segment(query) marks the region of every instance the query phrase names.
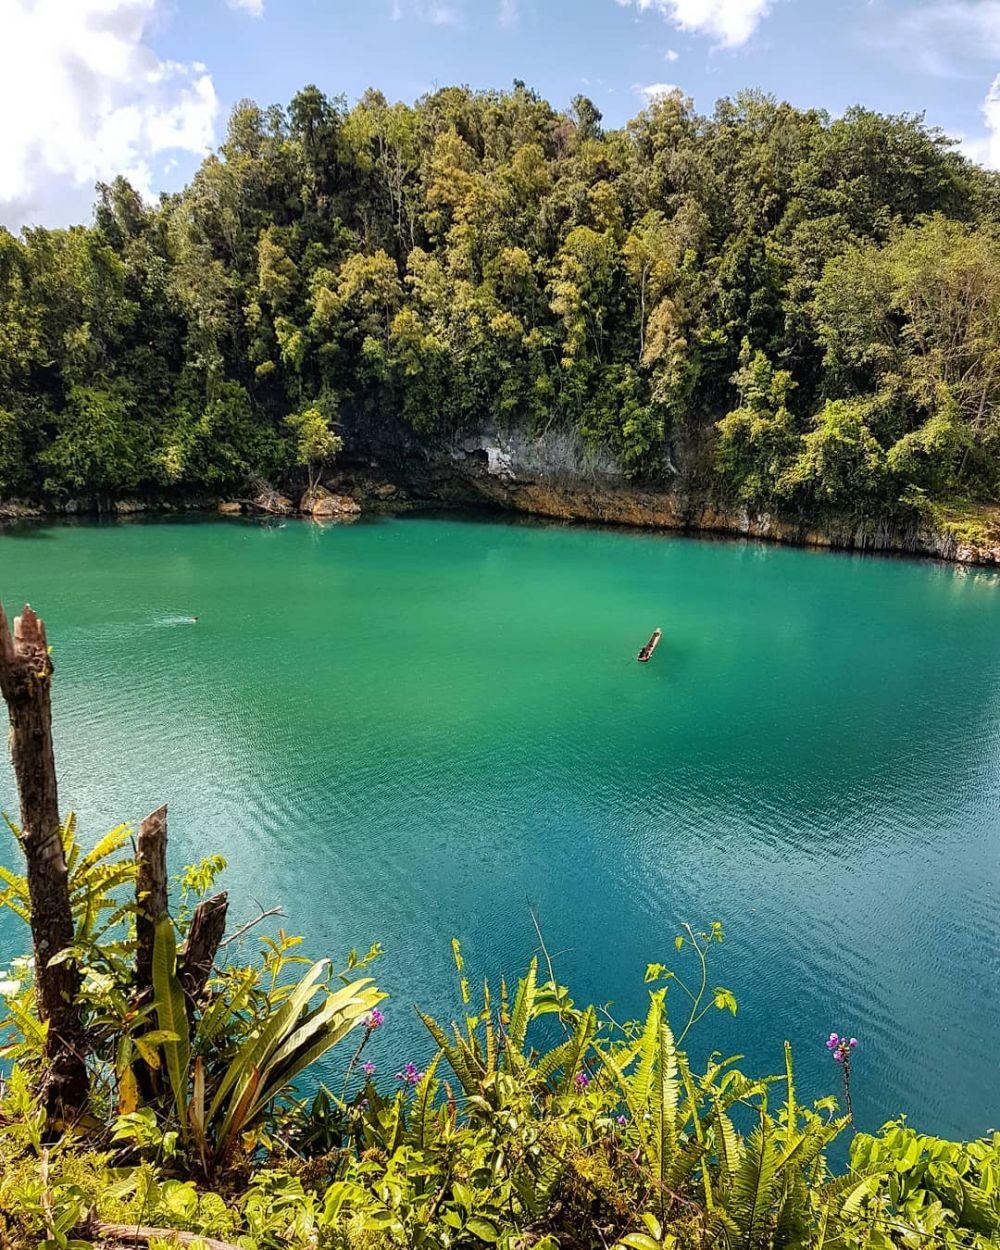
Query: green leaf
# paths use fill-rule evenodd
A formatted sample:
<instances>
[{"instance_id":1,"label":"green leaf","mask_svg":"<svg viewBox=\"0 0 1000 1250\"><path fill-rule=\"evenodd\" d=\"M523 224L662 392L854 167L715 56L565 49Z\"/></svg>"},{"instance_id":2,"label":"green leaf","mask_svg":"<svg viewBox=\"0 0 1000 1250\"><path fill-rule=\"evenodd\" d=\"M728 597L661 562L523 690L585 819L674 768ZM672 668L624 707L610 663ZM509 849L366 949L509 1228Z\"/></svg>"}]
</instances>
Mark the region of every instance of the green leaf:
<instances>
[{"instance_id":1,"label":"green leaf","mask_svg":"<svg viewBox=\"0 0 1000 1250\"><path fill-rule=\"evenodd\" d=\"M227 1071L214 1097L207 1116L208 1122L215 1119L226 1097L235 1086L245 1086L253 1070L260 1067L286 1036L289 1028L297 1019L302 1009L318 990L318 982L330 967L329 959L322 959L312 966L291 991L281 1006L274 1010L259 1033L245 1042Z\"/></svg>"},{"instance_id":2,"label":"green leaf","mask_svg":"<svg viewBox=\"0 0 1000 1250\"><path fill-rule=\"evenodd\" d=\"M574 1081L596 1030L596 1014L593 1007L589 1007L582 1014L572 1037L568 1043L563 1058L563 1075L560 1088L563 1093L572 1091Z\"/></svg>"},{"instance_id":3,"label":"green leaf","mask_svg":"<svg viewBox=\"0 0 1000 1250\"><path fill-rule=\"evenodd\" d=\"M184 994L176 973L176 939L172 921L165 916L156 926L152 964L152 978L156 1016L159 1029L176 1039L163 1041L164 1058L182 1132L186 1135L188 1122L187 1109L188 1072L190 1061L189 1029Z\"/></svg>"},{"instance_id":4,"label":"green leaf","mask_svg":"<svg viewBox=\"0 0 1000 1250\"><path fill-rule=\"evenodd\" d=\"M499 1235L497 1227L494 1223L482 1217L472 1216L467 1221L464 1229L481 1241L492 1244L498 1240Z\"/></svg>"},{"instance_id":5,"label":"green leaf","mask_svg":"<svg viewBox=\"0 0 1000 1250\"><path fill-rule=\"evenodd\" d=\"M748 1247L754 1246L760 1241L773 1204L777 1185L777 1158L772 1139L771 1121L762 1113L760 1124L746 1143L743 1156L733 1182L732 1199L729 1208L738 1225Z\"/></svg>"},{"instance_id":6,"label":"green leaf","mask_svg":"<svg viewBox=\"0 0 1000 1250\"><path fill-rule=\"evenodd\" d=\"M722 987L716 987L713 991L713 999L715 1007L720 1010L728 1010L732 1015L736 1015L738 1010L737 1001L731 991Z\"/></svg>"},{"instance_id":7,"label":"green leaf","mask_svg":"<svg viewBox=\"0 0 1000 1250\"><path fill-rule=\"evenodd\" d=\"M512 1010L505 1051L506 1067L511 1068L513 1056L522 1056L528 1025L532 1017L532 1012L537 991L537 958L532 958L526 977L520 981Z\"/></svg>"}]
</instances>

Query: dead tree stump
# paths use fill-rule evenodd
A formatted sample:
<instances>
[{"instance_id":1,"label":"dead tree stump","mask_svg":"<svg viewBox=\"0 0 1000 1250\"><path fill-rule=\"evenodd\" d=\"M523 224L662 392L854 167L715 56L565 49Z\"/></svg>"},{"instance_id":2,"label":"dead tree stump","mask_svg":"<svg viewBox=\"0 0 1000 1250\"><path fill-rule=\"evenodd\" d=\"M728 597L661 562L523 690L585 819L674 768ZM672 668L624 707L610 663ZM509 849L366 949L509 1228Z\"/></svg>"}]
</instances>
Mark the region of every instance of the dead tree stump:
<instances>
[{"instance_id":1,"label":"dead tree stump","mask_svg":"<svg viewBox=\"0 0 1000 1250\"><path fill-rule=\"evenodd\" d=\"M51 719L51 681L53 670L43 623L27 604L21 616L15 619L12 637L5 614L0 606L0 693L7 705L11 726L10 747L20 800L20 843L26 860L34 954L37 1005L40 1018L47 1023L43 1096L47 1111L55 1118L71 1120L84 1108L88 1092L84 1031L78 1001L81 974L73 960L51 964L52 957L73 944L74 932L67 867L61 836Z\"/></svg>"},{"instance_id":2,"label":"dead tree stump","mask_svg":"<svg viewBox=\"0 0 1000 1250\"><path fill-rule=\"evenodd\" d=\"M166 858L167 836L167 807L164 805L148 815L140 824L136 853L136 964L135 977L137 994L141 1000L152 993L152 966L157 922L168 912L168 892Z\"/></svg>"},{"instance_id":3,"label":"dead tree stump","mask_svg":"<svg viewBox=\"0 0 1000 1250\"><path fill-rule=\"evenodd\" d=\"M188 1001L190 1011L201 997L211 973L215 958L225 933L229 897L225 891L220 893L198 903L192 916L187 938L179 958L178 975Z\"/></svg>"}]
</instances>

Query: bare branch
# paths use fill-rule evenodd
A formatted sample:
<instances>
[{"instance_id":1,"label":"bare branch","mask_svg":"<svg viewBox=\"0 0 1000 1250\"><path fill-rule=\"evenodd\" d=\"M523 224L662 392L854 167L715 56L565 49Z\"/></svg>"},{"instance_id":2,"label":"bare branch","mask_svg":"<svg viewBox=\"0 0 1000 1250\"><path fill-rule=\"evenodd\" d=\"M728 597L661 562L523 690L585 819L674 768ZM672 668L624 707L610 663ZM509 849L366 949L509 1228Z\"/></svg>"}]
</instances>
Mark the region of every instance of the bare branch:
<instances>
[{"instance_id":1,"label":"bare branch","mask_svg":"<svg viewBox=\"0 0 1000 1250\"><path fill-rule=\"evenodd\" d=\"M219 950L224 948L242 936L251 929L266 918L277 916L285 917L284 907L276 906L266 910L261 907L260 914L243 925L233 933L222 940L219 944Z\"/></svg>"}]
</instances>

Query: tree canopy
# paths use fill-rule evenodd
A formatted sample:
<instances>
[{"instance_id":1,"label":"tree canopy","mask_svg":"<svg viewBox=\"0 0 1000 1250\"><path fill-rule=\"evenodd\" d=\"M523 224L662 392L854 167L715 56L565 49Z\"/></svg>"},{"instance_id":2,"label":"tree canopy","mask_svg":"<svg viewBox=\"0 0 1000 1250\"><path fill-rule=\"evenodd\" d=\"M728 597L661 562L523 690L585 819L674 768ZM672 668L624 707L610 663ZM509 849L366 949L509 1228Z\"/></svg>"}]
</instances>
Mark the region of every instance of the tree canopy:
<instances>
[{"instance_id":1,"label":"tree canopy","mask_svg":"<svg viewBox=\"0 0 1000 1250\"><path fill-rule=\"evenodd\" d=\"M406 106L370 89L353 108L309 85L283 110L243 101L233 110L225 140L182 191L148 206L122 177L100 187L91 225L0 234L0 495L56 495L231 488L254 476L311 474L360 432L397 419L423 439L445 441L468 429L570 430L616 458L626 476L697 488L757 510L887 512L927 499L994 499L1000 491L1000 178L973 165L920 116L885 116L857 107L838 119L748 91L701 116L679 92L655 99L622 129L603 129L600 111L583 96L561 113L519 82L508 92L445 88Z\"/></svg>"}]
</instances>

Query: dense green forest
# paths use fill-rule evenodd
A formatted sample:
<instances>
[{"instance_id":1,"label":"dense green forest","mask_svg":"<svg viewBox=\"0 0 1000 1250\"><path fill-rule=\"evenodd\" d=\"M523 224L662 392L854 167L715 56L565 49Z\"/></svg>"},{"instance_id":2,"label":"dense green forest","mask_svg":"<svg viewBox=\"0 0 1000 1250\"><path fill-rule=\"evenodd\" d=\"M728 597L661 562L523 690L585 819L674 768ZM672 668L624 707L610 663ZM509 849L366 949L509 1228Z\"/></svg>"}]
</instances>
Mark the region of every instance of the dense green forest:
<instances>
[{"instance_id":1,"label":"dense green forest","mask_svg":"<svg viewBox=\"0 0 1000 1250\"><path fill-rule=\"evenodd\" d=\"M475 429L568 430L614 455L626 476L685 487L757 510L887 516L931 502L993 501L1000 491L1000 178L975 166L921 118L851 109L839 120L752 92L722 101L705 117L677 93L655 99L622 129L603 129L600 112L583 96L560 113L519 82L508 92L444 88L407 107L371 90L352 108L308 86L284 109L238 104L218 153L206 159L186 189L149 208L122 178L100 188L91 226L0 232L0 498L235 489L256 477L282 481L320 465L358 434L393 421L431 443Z\"/></svg>"}]
</instances>

